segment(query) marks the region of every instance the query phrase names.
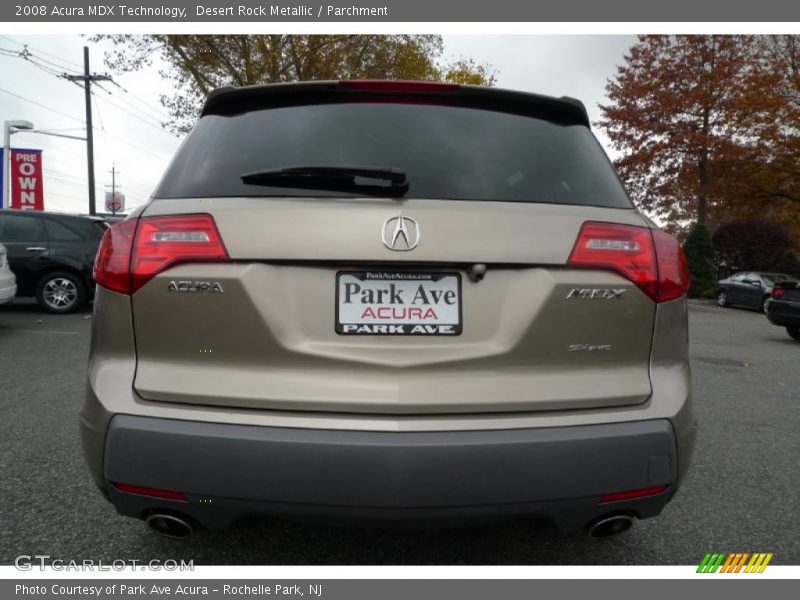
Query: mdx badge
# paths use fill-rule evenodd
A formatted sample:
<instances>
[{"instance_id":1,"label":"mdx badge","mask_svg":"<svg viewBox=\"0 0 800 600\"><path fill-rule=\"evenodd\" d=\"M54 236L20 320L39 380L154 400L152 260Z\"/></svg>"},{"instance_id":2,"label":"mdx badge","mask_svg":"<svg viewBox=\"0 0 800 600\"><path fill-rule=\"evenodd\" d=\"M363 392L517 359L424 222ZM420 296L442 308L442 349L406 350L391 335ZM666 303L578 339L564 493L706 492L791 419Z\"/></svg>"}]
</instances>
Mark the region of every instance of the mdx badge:
<instances>
[{"instance_id":1,"label":"mdx badge","mask_svg":"<svg viewBox=\"0 0 800 600\"><path fill-rule=\"evenodd\" d=\"M224 293L224 289L218 281L205 281L183 280L178 281L173 280L168 283L167 291L171 293L207 293L211 294L218 293Z\"/></svg>"},{"instance_id":2,"label":"mdx badge","mask_svg":"<svg viewBox=\"0 0 800 600\"><path fill-rule=\"evenodd\" d=\"M566 299L587 299L591 300L596 299L602 299L606 300L617 299L622 299L627 290L623 289L597 288L574 288L567 294Z\"/></svg>"}]
</instances>

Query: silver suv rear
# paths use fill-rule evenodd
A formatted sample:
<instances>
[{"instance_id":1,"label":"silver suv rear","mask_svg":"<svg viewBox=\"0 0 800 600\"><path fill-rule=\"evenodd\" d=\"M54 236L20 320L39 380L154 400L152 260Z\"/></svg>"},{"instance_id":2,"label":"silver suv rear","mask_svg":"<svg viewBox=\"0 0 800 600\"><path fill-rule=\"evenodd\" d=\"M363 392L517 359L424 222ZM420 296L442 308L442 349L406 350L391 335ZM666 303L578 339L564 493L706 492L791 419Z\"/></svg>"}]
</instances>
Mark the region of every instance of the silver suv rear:
<instances>
[{"instance_id":1,"label":"silver suv rear","mask_svg":"<svg viewBox=\"0 0 800 600\"><path fill-rule=\"evenodd\" d=\"M579 101L470 86L412 82L342 81L215 90L149 203L105 235L96 263L97 290L86 402L80 418L85 454L95 480L121 514L148 520L161 533L184 536L196 525L223 529L245 514L309 514L384 519L533 515L549 518L565 530L590 527L597 536L622 532L633 519L656 516L674 494L689 463L695 430L687 353L686 268L679 244L635 210L590 129L586 111Z\"/></svg>"}]
</instances>

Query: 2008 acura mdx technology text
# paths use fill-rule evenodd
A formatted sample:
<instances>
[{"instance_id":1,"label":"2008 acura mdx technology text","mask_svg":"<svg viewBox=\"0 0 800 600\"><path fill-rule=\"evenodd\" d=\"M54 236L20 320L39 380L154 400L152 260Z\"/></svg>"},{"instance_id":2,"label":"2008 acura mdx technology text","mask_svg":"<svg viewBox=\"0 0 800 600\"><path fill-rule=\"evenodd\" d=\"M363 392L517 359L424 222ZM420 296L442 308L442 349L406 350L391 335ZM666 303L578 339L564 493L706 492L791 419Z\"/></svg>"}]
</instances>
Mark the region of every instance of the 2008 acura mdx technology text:
<instances>
[{"instance_id":1,"label":"2008 acura mdx technology text","mask_svg":"<svg viewBox=\"0 0 800 600\"><path fill-rule=\"evenodd\" d=\"M530 515L550 519L565 531L586 528L598 537L620 533L636 518L656 516L671 499L687 470L695 436L687 346L687 270L679 244L635 210L590 129L586 111L580 101L478 87L416 82L341 81L226 88L214 91L148 204L106 232L94 267L97 282L87 396L80 420L84 450L93 477L120 514L145 519L160 533L185 537L197 526L220 529L249 514L303 514L385 521Z\"/></svg>"}]
</instances>

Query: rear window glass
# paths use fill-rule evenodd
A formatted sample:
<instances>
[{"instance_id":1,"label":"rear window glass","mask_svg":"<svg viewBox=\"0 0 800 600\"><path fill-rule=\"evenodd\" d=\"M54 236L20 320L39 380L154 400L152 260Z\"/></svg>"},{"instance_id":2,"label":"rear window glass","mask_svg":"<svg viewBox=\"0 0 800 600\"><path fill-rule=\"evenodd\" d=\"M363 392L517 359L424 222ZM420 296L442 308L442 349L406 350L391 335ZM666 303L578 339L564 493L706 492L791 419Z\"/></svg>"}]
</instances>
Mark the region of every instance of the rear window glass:
<instances>
[{"instance_id":1,"label":"rear window glass","mask_svg":"<svg viewBox=\"0 0 800 600\"><path fill-rule=\"evenodd\" d=\"M628 208L632 206L599 144L586 126L561 124L522 115L470 108L432 105L381 103L336 103L272 108L231 116L209 115L202 117L179 151L155 193L156 198L251 196L354 196L350 193L244 184L239 177L249 172L300 166L353 167L357 166L392 167L405 171L409 185L405 198L515 201L586 205Z\"/></svg>"},{"instance_id":2,"label":"rear window glass","mask_svg":"<svg viewBox=\"0 0 800 600\"><path fill-rule=\"evenodd\" d=\"M0 218L0 243L23 242L43 242L45 239L45 234L40 218L36 216L14 215L2 215Z\"/></svg>"},{"instance_id":3,"label":"rear window glass","mask_svg":"<svg viewBox=\"0 0 800 600\"><path fill-rule=\"evenodd\" d=\"M777 282L794 281L795 278L789 275L779 274L768 274L766 275L762 275L762 277L767 284L767 285L772 286Z\"/></svg>"},{"instance_id":4,"label":"rear window glass","mask_svg":"<svg viewBox=\"0 0 800 600\"><path fill-rule=\"evenodd\" d=\"M45 220L48 237L50 241L82 241L82 237L78 232L66 225L51 218Z\"/></svg>"}]
</instances>

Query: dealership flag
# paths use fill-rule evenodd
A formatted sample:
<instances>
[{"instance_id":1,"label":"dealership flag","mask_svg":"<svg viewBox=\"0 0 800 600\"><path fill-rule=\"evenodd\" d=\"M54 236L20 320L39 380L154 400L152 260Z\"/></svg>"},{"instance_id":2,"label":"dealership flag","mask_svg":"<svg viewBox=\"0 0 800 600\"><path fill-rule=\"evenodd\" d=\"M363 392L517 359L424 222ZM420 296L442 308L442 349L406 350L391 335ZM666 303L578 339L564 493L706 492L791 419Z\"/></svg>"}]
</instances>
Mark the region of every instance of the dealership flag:
<instances>
[{"instance_id":1,"label":"dealership flag","mask_svg":"<svg viewBox=\"0 0 800 600\"><path fill-rule=\"evenodd\" d=\"M10 203L5 198L0 206L9 208L25 210L44 210L44 199L42 161L42 150L11 149L10 189ZM0 165L4 165L4 161L0 160Z\"/></svg>"}]
</instances>

